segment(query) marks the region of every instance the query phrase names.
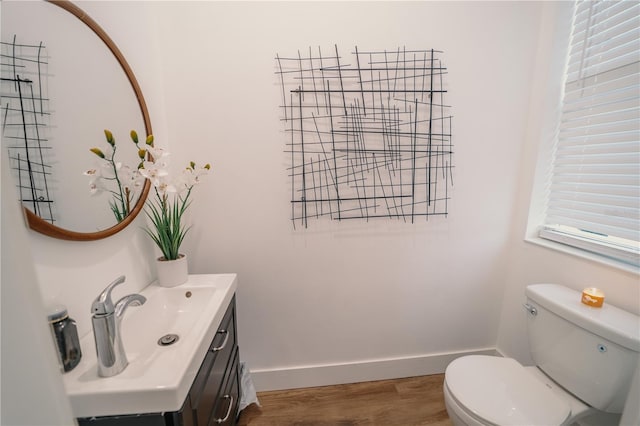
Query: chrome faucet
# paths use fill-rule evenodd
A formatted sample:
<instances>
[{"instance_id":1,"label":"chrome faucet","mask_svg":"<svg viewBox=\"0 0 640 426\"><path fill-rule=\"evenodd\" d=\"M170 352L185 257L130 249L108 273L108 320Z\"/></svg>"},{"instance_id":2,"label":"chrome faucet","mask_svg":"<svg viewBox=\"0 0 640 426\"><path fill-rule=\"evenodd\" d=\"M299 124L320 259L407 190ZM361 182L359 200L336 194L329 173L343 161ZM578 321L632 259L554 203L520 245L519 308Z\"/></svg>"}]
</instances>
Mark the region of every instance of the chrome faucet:
<instances>
[{"instance_id":1,"label":"chrome faucet","mask_svg":"<svg viewBox=\"0 0 640 426\"><path fill-rule=\"evenodd\" d=\"M98 363L98 375L102 377L110 377L122 372L127 366L128 362L121 339L120 326L124 312L128 306L138 306L146 303L146 298L138 294L131 294L123 297L114 305L111 298L111 292L115 286L122 284L125 280L125 276L121 276L107 286L103 291L94 301L91 308L93 329Z\"/></svg>"}]
</instances>

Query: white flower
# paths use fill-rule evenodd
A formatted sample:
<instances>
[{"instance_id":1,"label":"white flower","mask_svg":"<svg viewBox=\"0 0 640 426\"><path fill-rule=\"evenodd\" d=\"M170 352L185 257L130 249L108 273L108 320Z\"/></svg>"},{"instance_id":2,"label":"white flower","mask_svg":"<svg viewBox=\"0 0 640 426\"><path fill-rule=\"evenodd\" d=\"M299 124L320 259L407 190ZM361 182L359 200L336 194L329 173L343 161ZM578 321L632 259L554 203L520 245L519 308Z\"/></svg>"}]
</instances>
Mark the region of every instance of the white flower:
<instances>
[{"instance_id":1,"label":"white flower","mask_svg":"<svg viewBox=\"0 0 640 426\"><path fill-rule=\"evenodd\" d=\"M89 189L90 195L97 195L101 193L105 188L103 181L103 174L104 170L103 169L102 164L94 168L85 171L83 174L90 177L89 185Z\"/></svg>"},{"instance_id":2,"label":"white flower","mask_svg":"<svg viewBox=\"0 0 640 426\"><path fill-rule=\"evenodd\" d=\"M168 176L168 172L165 168L160 166L154 162L145 161L142 168L138 171L144 178L149 179L154 187L158 187L162 178Z\"/></svg>"},{"instance_id":3,"label":"white flower","mask_svg":"<svg viewBox=\"0 0 640 426\"><path fill-rule=\"evenodd\" d=\"M127 165L124 165L119 171L119 175L122 185L132 191L142 187L145 179L137 169L133 169Z\"/></svg>"},{"instance_id":4,"label":"white flower","mask_svg":"<svg viewBox=\"0 0 640 426\"><path fill-rule=\"evenodd\" d=\"M178 179L178 185L182 190L190 188L199 182L197 182L198 177L191 168L185 168L182 172Z\"/></svg>"},{"instance_id":5,"label":"white flower","mask_svg":"<svg viewBox=\"0 0 640 426\"><path fill-rule=\"evenodd\" d=\"M89 183L89 189L90 195L99 195L105 188L100 177L95 179L91 179Z\"/></svg>"},{"instance_id":6,"label":"white flower","mask_svg":"<svg viewBox=\"0 0 640 426\"><path fill-rule=\"evenodd\" d=\"M85 176L89 176L93 178L99 177L100 175L99 169L95 168L87 170L83 173Z\"/></svg>"},{"instance_id":7,"label":"white flower","mask_svg":"<svg viewBox=\"0 0 640 426\"><path fill-rule=\"evenodd\" d=\"M149 154L150 153L153 158L153 162L159 167L164 168L168 168L168 158L170 153L163 149L149 146L146 148Z\"/></svg>"},{"instance_id":8,"label":"white flower","mask_svg":"<svg viewBox=\"0 0 640 426\"><path fill-rule=\"evenodd\" d=\"M177 191L176 187L170 182L165 180L166 179L161 179L158 185L155 185L155 187L160 196L164 196L170 193L176 193Z\"/></svg>"},{"instance_id":9,"label":"white flower","mask_svg":"<svg viewBox=\"0 0 640 426\"><path fill-rule=\"evenodd\" d=\"M111 163L107 160L100 160L97 167L99 175L100 176L106 179L115 179L117 174L119 170L122 166L122 162ZM115 165L115 170L113 169Z\"/></svg>"},{"instance_id":10,"label":"white flower","mask_svg":"<svg viewBox=\"0 0 640 426\"><path fill-rule=\"evenodd\" d=\"M189 189L201 182L201 177L209 173L209 169L203 167L195 168L188 167L182 171L179 182L179 187L185 189Z\"/></svg>"}]
</instances>

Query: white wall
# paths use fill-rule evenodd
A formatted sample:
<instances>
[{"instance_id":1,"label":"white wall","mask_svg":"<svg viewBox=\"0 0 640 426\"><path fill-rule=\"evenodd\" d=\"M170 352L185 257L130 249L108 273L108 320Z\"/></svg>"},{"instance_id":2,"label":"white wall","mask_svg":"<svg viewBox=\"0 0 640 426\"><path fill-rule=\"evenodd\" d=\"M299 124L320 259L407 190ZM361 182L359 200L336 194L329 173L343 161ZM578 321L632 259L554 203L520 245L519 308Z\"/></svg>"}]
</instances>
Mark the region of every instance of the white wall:
<instances>
[{"instance_id":1,"label":"white wall","mask_svg":"<svg viewBox=\"0 0 640 426\"><path fill-rule=\"evenodd\" d=\"M70 405L65 393L51 333L47 323L32 261L27 231L24 226L16 189L13 185L6 155L2 155L2 174L1 269L1 303L0 330L2 350L0 368L2 372L2 382L0 388L0 424L7 425L43 426L70 425L74 423Z\"/></svg>"},{"instance_id":2,"label":"white wall","mask_svg":"<svg viewBox=\"0 0 640 426\"><path fill-rule=\"evenodd\" d=\"M512 207L516 199L518 170L525 130L541 5L534 3L441 3L437 2L383 3L253 3L154 3L161 62L158 72L163 73L168 141L176 160L212 161L214 172L199 191L192 212L197 220L187 246L192 272L239 272L238 310L241 352L255 372L308 367L330 364L347 364L379 359L398 359L494 347L503 288ZM292 55L311 46L330 50L335 42L345 53L354 49L436 48L444 51L453 121L455 152L454 192L449 216L414 225L384 220L372 222L311 222L308 230L293 230L289 219L289 187L285 149L287 139L279 120L280 93L274 55Z\"/></svg>"},{"instance_id":3,"label":"white wall","mask_svg":"<svg viewBox=\"0 0 640 426\"><path fill-rule=\"evenodd\" d=\"M391 2L370 3L126 2L80 2L80 6L105 28L130 62L147 98L158 144L169 146L177 165L192 159L213 163L213 173L198 191L191 212L195 225L185 245L192 273L239 272L238 300L241 353L255 372L331 364L346 365L374 360L412 359L418 365L430 355L486 349L495 347L508 249L509 225L518 190L516 185L527 116L541 5L535 3ZM443 50L452 107L455 151L454 191L448 219L431 218L428 223L407 224L384 220L367 223L313 222L308 230L293 230L290 223L285 138L277 108L280 98L274 58L276 54L293 54L310 46L329 48L335 43L346 52L357 45L359 49L434 48ZM152 277L150 245L139 230L139 219L125 233L93 243L66 243L33 234L34 259L46 299L66 302L83 332L89 329L88 306L99 290L120 272L129 275L130 285L121 292L137 290ZM95 126L105 127L97 117Z\"/></svg>"}]
</instances>

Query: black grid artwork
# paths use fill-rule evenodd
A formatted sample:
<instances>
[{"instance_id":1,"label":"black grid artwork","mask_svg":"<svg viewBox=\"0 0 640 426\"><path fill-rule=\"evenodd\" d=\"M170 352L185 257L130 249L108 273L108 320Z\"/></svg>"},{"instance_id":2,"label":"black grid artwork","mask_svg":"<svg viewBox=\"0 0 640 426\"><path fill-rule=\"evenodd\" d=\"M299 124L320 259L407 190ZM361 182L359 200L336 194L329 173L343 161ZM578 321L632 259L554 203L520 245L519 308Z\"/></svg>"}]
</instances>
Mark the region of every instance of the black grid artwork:
<instances>
[{"instance_id":1,"label":"black grid artwork","mask_svg":"<svg viewBox=\"0 0 640 426\"><path fill-rule=\"evenodd\" d=\"M49 180L52 170L48 164L52 154L48 136L48 125L50 118L49 100L44 92L47 74L47 59L46 48L42 42L31 44L17 43L15 34L11 42L0 42L1 52L1 71L0 100L2 119L2 136L5 143L3 148L7 149L11 168L16 176L20 197L24 206L45 220L54 223L53 202Z\"/></svg>"},{"instance_id":2,"label":"black grid artwork","mask_svg":"<svg viewBox=\"0 0 640 426\"><path fill-rule=\"evenodd\" d=\"M359 51L357 46L348 57L341 56L336 45L329 53L310 48L291 57L276 56L277 73L282 89L281 116L287 136L288 169L291 183L291 218L294 228L297 224L306 228L310 219L328 217L335 220L386 218L413 223L420 217L446 216L453 183L453 153L450 106L445 103L447 69L442 65L441 50L425 50Z\"/></svg>"}]
</instances>

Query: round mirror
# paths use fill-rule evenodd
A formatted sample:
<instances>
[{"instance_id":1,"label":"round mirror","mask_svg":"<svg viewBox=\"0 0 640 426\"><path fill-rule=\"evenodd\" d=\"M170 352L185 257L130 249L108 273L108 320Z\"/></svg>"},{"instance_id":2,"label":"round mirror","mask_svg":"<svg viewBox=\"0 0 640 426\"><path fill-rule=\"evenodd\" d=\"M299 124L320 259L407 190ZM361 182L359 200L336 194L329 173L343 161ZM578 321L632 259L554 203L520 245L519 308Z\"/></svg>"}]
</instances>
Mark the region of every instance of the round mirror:
<instances>
[{"instance_id":1,"label":"round mirror","mask_svg":"<svg viewBox=\"0 0 640 426\"><path fill-rule=\"evenodd\" d=\"M143 208L150 185L148 181L131 194L125 216L119 217L113 210L114 188L106 188L102 191L90 191L90 177L83 174L89 170L98 169L106 164L89 149L98 147L109 157L114 150L105 137L104 130L109 129L115 138L114 164L136 167L139 161L138 149L129 136L130 130L138 130L142 146L146 135L152 134L150 119L143 95L133 73L121 52L100 26L70 1L50 1L37 2L2 1L2 100L3 150L7 149L29 227L38 232L55 238L84 241L105 238L125 228Z\"/></svg>"}]
</instances>

